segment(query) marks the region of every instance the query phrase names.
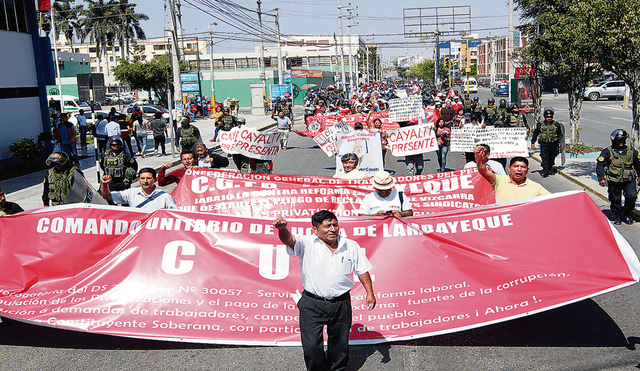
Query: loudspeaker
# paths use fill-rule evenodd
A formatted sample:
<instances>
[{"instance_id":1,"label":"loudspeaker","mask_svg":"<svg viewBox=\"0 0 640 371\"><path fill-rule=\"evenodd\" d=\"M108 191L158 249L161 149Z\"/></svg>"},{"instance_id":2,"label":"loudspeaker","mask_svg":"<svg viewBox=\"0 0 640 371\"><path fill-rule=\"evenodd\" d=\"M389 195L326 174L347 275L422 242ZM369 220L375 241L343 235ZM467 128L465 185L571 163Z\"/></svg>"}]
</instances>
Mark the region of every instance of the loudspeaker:
<instances>
[{"instance_id":1,"label":"loudspeaker","mask_svg":"<svg viewBox=\"0 0 640 371\"><path fill-rule=\"evenodd\" d=\"M80 101L89 102L91 101L90 91L93 90L93 101L104 105L105 99L105 94L106 92L104 84L104 75L101 73L91 73L89 74L78 74L77 77L78 92Z\"/></svg>"}]
</instances>

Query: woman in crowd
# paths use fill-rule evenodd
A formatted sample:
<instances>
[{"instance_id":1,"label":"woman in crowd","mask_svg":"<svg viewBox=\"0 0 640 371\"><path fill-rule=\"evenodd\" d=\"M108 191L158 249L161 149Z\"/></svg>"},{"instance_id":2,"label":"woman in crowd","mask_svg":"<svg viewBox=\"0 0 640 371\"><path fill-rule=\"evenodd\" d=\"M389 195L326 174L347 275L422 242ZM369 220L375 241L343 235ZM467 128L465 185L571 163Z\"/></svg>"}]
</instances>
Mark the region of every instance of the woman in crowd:
<instances>
[{"instance_id":1,"label":"woman in crowd","mask_svg":"<svg viewBox=\"0 0 640 371\"><path fill-rule=\"evenodd\" d=\"M438 150L436 151L439 167L438 172L444 172L446 168L446 158L449 151L451 130L447 127L443 118L439 118L436 122L435 127L436 137L438 145Z\"/></svg>"}]
</instances>

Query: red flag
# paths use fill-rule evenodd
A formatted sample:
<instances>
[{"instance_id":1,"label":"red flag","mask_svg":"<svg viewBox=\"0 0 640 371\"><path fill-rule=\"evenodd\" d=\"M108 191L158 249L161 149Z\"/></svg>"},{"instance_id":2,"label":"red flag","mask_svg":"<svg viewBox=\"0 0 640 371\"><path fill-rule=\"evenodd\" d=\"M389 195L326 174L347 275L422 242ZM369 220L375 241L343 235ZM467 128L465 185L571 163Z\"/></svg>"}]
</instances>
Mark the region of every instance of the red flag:
<instances>
[{"instance_id":1,"label":"red flag","mask_svg":"<svg viewBox=\"0 0 640 371\"><path fill-rule=\"evenodd\" d=\"M43 12L47 12L51 11L51 4L50 0L38 0L38 6L39 10Z\"/></svg>"}]
</instances>

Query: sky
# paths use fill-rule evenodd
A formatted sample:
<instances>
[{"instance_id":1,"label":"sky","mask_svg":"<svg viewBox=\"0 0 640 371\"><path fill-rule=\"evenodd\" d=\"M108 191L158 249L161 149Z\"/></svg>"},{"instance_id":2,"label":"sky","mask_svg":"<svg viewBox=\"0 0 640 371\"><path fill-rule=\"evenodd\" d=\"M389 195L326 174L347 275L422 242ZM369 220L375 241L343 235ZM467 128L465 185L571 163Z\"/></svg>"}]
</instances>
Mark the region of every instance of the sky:
<instances>
[{"instance_id":1,"label":"sky","mask_svg":"<svg viewBox=\"0 0 640 371\"><path fill-rule=\"evenodd\" d=\"M432 58L432 48L417 38L404 38L403 9L408 8L463 6L471 6L471 33L477 33L480 37L508 35L508 0L450 0L439 4L434 2L421 0L405 0L401 2L377 0L351 0L351 7L358 7L358 17L354 17L350 22L358 24L350 28L352 33L362 35L365 41L378 43L387 62L391 56L403 56L424 55L428 58ZM338 0L323 1L303 0L262 0L262 12L271 13L278 6L280 19L281 35L328 35L339 34L338 11ZM235 24L230 18L211 9L210 4L220 5L220 0L180 0L184 33L188 35L204 37L210 24L216 22L216 26L210 26L214 32L214 37L232 32L242 32L224 22ZM167 33L162 30L170 29L170 23L167 0L128 0L137 4L136 10L149 16L151 20L140 22L148 38L166 37ZM224 53L230 53L246 51L252 52L259 43L234 40L225 40L215 39L215 50ZM233 0L234 3L253 10L257 9L256 0ZM263 16L263 24L267 27L274 28L274 17ZM347 18L343 17L343 34L347 34ZM518 26L520 22L517 11L514 16L514 24ZM341 6L349 5L349 0L341 0ZM244 34L248 27L241 27ZM76 0L77 5L85 2ZM257 20L257 15L253 14L253 18ZM274 45L266 41L265 45ZM258 35L255 30L251 34Z\"/></svg>"}]
</instances>

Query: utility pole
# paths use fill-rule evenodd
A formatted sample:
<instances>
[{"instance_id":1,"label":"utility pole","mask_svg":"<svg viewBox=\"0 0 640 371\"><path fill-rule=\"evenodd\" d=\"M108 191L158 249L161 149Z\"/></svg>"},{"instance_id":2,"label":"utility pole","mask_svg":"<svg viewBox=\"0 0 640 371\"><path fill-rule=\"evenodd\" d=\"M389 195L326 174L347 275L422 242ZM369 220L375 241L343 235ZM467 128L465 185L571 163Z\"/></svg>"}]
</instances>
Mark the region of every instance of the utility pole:
<instances>
[{"instance_id":1,"label":"utility pole","mask_svg":"<svg viewBox=\"0 0 640 371\"><path fill-rule=\"evenodd\" d=\"M278 45L277 52L278 65L277 63L278 70L278 74L279 78L278 77L279 84L283 84L283 77L282 58L281 43L281 39L279 23L278 7L276 7L275 10L275 22L277 34L277 41Z\"/></svg>"},{"instance_id":2,"label":"utility pole","mask_svg":"<svg viewBox=\"0 0 640 371\"><path fill-rule=\"evenodd\" d=\"M366 50L366 83L369 84L370 80L369 73L370 69L369 58L369 44L367 43L365 48Z\"/></svg>"},{"instance_id":3,"label":"utility pole","mask_svg":"<svg viewBox=\"0 0 640 371\"><path fill-rule=\"evenodd\" d=\"M339 16L338 15L339 23L339 30L341 39L340 42L340 52L341 74L341 78L343 89L346 93L346 80L345 76L344 55L344 47L343 49L344 39L342 25L342 16L341 12L342 8L345 8L349 6L341 6L340 4L340 0L338 0L338 4Z\"/></svg>"},{"instance_id":4,"label":"utility pole","mask_svg":"<svg viewBox=\"0 0 640 371\"><path fill-rule=\"evenodd\" d=\"M263 96L266 91L266 79L264 59L264 51L263 34L262 19L261 4L261 0L257 0L258 7L257 11L259 23L260 48L259 60L260 74L260 78L262 82L263 88Z\"/></svg>"},{"instance_id":5,"label":"utility pole","mask_svg":"<svg viewBox=\"0 0 640 371\"><path fill-rule=\"evenodd\" d=\"M184 39L182 23L181 18L181 5L180 0L175 0L176 8L177 28L176 26L177 37L179 41L182 53L184 50Z\"/></svg>"},{"instance_id":6,"label":"utility pole","mask_svg":"<svg viewBox=\"0 0 640 371\"><path fill-rule=\"evenodd\" d=\"M182 106L182 94L180 76L179 54L176 19L175 2L177 0L170 0L171 28L170 33L171 31L173 49L172 58L172 68L174 88L175 108L178 109L178 101ZM171 107L168 108L171 110Z\"/></svg>"},{"instance_id":7,"label":"utility pole","mask_svg":"<svg viewBox=\"0 0 640 371\"><path fill-rule=\"evenodd\" d=\"M434 32L435 36L436 46L435 47L436 53L435 68L435 75L434 79L436 87L437 88L441 87L440 86L440 73L439 69L440 51L440 45L439 38L440 34L439 29Z\"/></svg>"},{"instance_id":8,"label":"utility pole","mask_svg":"<svg viewBox=\"0 0 640 371\"><path fill-rule=\"evenodd\" d=\"M514 50L514 18L513 20L514 12L514 4L513 0L509 0L509 42L508 46L509 48L507 55L509 62L509 72L508 70L509 76L509 81L514 78L514 65L511 56ZM509 82L509 88L511 85Z\"/></svg>"},{"instance_id":9,"label":"utility pole","mask_svg":"<svg viewBox=\"0 0 640 371\"><path fill-rule=\"evenodd\" d=\"M210 76L211 84L210 93L210 97L212 104L213 109L215 109L215 102L214 75L213 52L213 42L212 31L210 28L211 25L216 25L218 24L214 22L214 23L208 25L209 38L210 50Z\"/></svg>"},{"instance_id":10,"label":"utility pole","mask_svg":"<svg viewBox=\"0 0 640 371\"><path fill-rule=\"evenodd\" d=\"M52 29L53 42L55 63L57 76L57 82L59 93L60 112L63 113L64 111L64 101L62 91L59 63L57 46L56 35L55 23L54 16L54 11L55 10L51 9L50 13Z\"/></svg>"},{"instance_id":11,"label":"utility pole","mask_svg":"<svg viewBox=\"0 0 640 371\"><path fill-rule=\"evenodd\" d=\"M347 28L348 26L349 49L349 60L350 80L352 85L354 85L354 72L353 63L354 65L353 49L353 45L351 37L351 33L350 30L352 26L357 26L358 23L351 24L351 20L353 17L351 12L354 10L357 12L358 8L357 6L354 8L347 8L348 13L347 17L348 21ZM359 15L356 13L356 17ZM357 85L356 81L355 85ZM358 44L359 46L359 41Z\"/></svg>"}]
</instances>

